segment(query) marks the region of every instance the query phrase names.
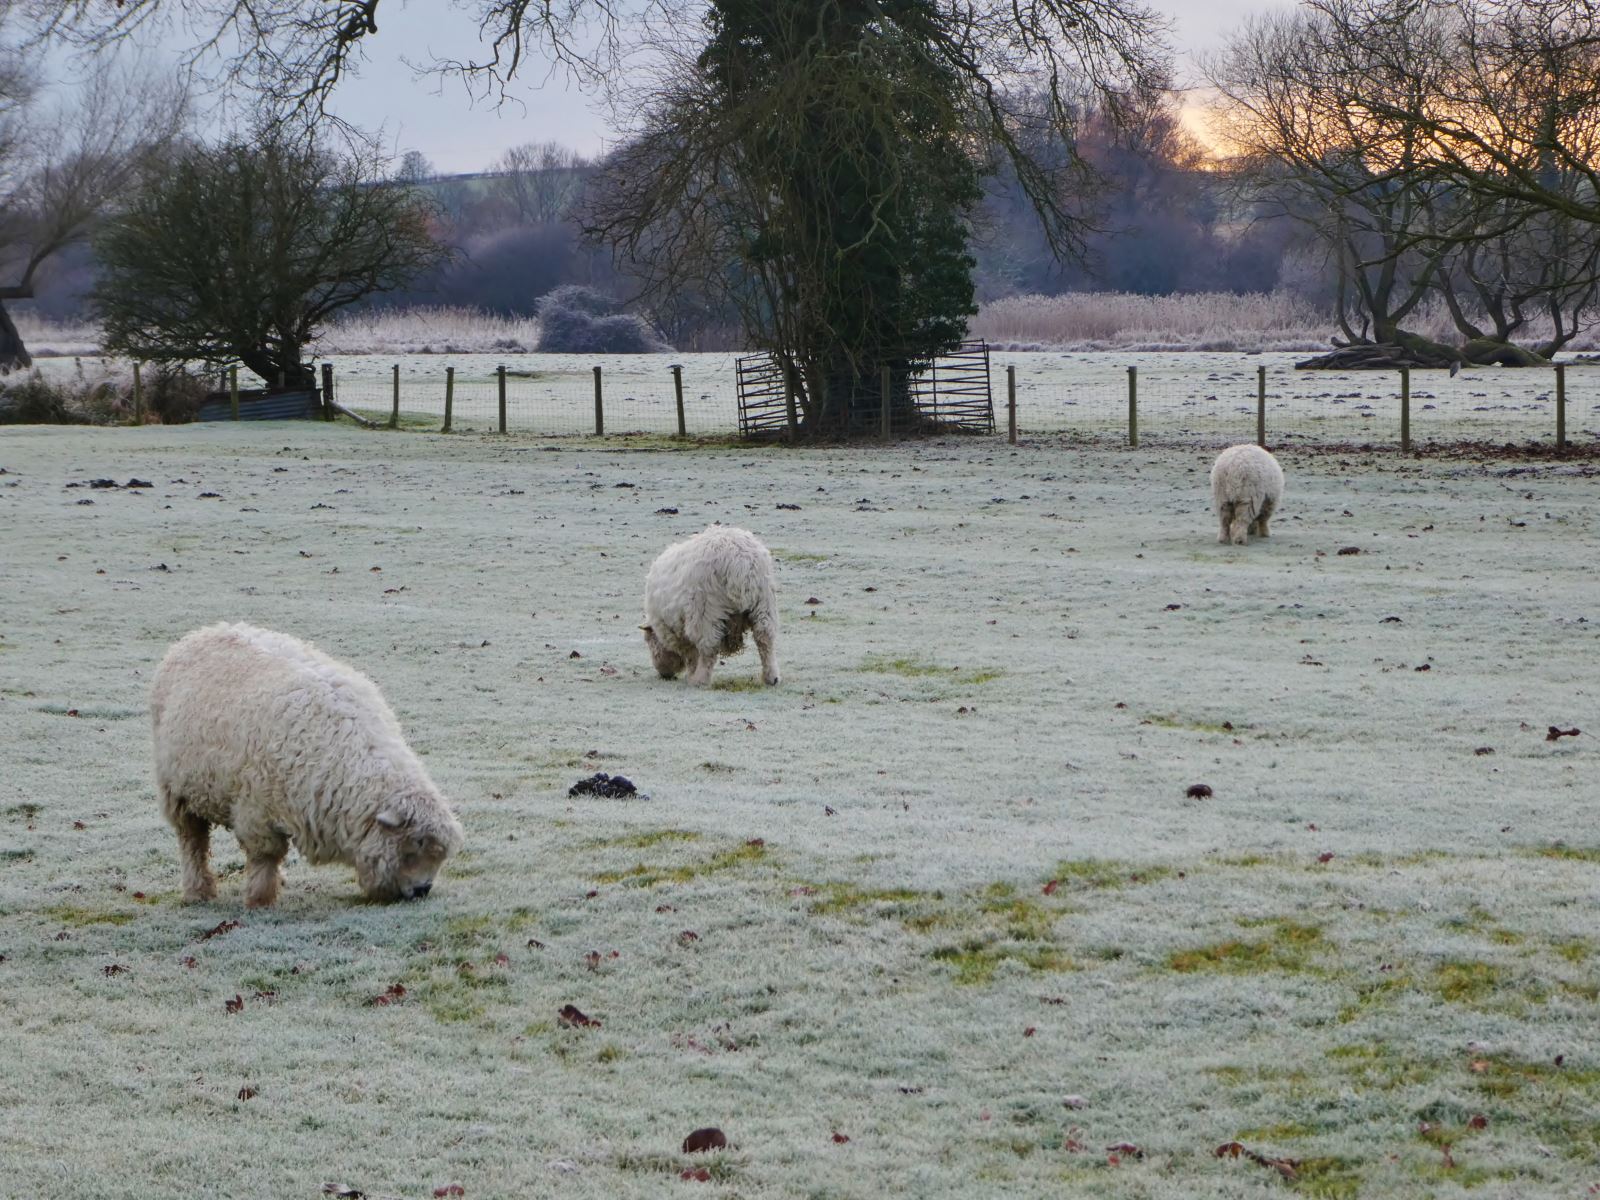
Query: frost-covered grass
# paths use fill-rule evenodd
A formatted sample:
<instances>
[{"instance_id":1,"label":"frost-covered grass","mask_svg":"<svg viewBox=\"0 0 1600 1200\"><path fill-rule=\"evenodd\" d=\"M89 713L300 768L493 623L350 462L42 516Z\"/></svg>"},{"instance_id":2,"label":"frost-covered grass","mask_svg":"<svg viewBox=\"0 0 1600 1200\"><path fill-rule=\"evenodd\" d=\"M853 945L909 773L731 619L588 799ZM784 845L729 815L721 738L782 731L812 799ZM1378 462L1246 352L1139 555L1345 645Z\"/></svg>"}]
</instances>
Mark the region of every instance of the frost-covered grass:
<instances>
[{"instance_id":1,"label":"frost-covered grass","mask_svg":"<svg viewBox=\"0 0 1600 1200\"><path fill-rule=\"evenodd\" d=\"M314 1196L324 1180L410 1200L456 1184L468 1197L847 1196L1353 1197L1573 1196L1600 1179L1596 702L1600 663L1595 480L1575 465L1285 455L1287 497L1270 542L1216 546L1202 454L966 441L845 452L676 451L274 425L0 433L0 1014L0 1192L32 1197ZM187 628L226 616L306 635L374 676L465 821L470 845L425 903L363 905L347 870L294 864L278 910L244 912L236 846L220 834L221 900L183 909L175 847L151 792L144 690L163 648ZM753 653L728 662L705 692L655 679L635 627L645 567L660 547L715 518L755 528L778 552L785 684L752 689ZM709 1124L729 1135L705 1182L680 1180L684 1134ZM568 785L597 770L628 774L649 800L568 799ZM1260 1156L1299 1160L1294 1176L1213 1150L1235 1139ZM151 480L150 490L67 488L93 477ZM556 1014L569 1003L602 1024L568 1029Z\"/></svg>"},{"instance_id":2,"label":"frost-covered grass","mask_svg":"<svg viewBox=\"0 0 1600 1200\"><path fill-rule=\"evenodd\" d=\"M1083 292L1052 296L1024 295L988 301L972 321L972 332L996 345L1023 349L1046 348L1148 352L1189 351L1325 351L1337 329L1327 309L1291 293L1192 293L1152 296L1127 293ZM1416 311L1405 326L1414 333L1455 345L1462 340L1444 303L1428 303ZM1600 349L1600 328L1591 328L1568 347L1569 351ZM1548 334L1543 327L1528 328L1519 339L1531 344Z\"/></svg>"}]
</instances>

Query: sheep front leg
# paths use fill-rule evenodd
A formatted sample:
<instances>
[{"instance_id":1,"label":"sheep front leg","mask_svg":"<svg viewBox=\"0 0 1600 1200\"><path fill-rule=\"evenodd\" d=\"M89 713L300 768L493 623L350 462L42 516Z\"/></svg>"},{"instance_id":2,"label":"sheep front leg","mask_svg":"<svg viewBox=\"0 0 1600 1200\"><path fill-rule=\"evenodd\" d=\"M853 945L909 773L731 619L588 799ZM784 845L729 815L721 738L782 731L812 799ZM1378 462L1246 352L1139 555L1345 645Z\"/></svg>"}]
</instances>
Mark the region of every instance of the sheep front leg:
<instances>
[{"instance_id":1,"label":"sheep front leg","mask_svg":"<svg viewBox=\"0 0 1600 1200\"><path fill-rule=\"evenodd\" d=\"M713 670L717 660L715 652L708 654L697 650L694 655L689 659L686 680L689 684L697 686L706 686L710 684Z\"/></svg>"},{"instance_id":2,"label":"sheep front leg","mask_svg":"<svg viewBox=\"0 0 1600 1200\"><path fill-rule=\"evenodd\" d=\"M774 686L780 683L780 671L776 646L777 632L770 622L758 622L752 629L753 637L757 647L762 667L762 679L767 686Z\"/></svg>"},{"instance_id":3,"label":"sheep front leg","mask_svg":"<svg viewBox=\"0 0 1600 1200\"><path fill-rule=\"evenodd\" d=\"M276 903L283 880L281 865L288 852L288 838L270 829L265 831L235 830L247 858L246 906L250 908L269 907Z\"/></svg>"},{"instance_id":4,"label":"sheep front leg","mask_svg":"<svg viewBox=\"0 0 1600 1200\"><path fill-rule=\"evenodd\" d=\"M177 834L183 868L183 899L185 903L207 902L216 898L218 881L209 866L210 823L180 809L173 814L172 822Z\"/></svg>"}]
</instances>

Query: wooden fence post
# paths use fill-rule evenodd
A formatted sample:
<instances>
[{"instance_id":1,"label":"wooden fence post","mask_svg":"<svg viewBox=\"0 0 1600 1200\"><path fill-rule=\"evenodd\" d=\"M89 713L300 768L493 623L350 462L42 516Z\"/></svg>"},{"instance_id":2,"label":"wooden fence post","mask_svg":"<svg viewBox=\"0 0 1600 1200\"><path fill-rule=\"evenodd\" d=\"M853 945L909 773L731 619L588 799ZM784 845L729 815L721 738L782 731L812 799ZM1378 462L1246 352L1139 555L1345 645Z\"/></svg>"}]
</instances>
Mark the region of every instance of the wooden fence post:
<instances>
[{"instance_id":1,"label":"wooden fence post","mask_svg":"<svg viewBox=\"0 0 1600 1200\"><path fill-rule=\"evenodd\" d=\"M507 431L507 400L506 367L502 364L497 367L498 432L504 435Z\"/></svg>"},{"instance_id":2,"label":"wooden fence post","mask_svg":"<svg viewBox=\"0 0 1600 1200\"><path fill-rule=\"evenodd\" d=\"M231 419L237 422L240 418L238 378L238 369L236 365L229 368L229 386Z\"/></svg>"},{"instance_id":3,"label":"wooden fence post","mask_svg":"<svg viewBox=\"0 0 1600 1200\"><path fill-rule=\"evenodd\" d=\"M454 382L454 367L449 365L446 369L445 391L443 424L441 430L442 434L451 432Z\"/></svg>"},{"instance_id":4,"label":"wooden fence post","mask_svg":"<svg viewBox=\"0 0 1600 1200\"><path fill-rule=\"evenodd\" d=\"M1131 448L1138 448L1137 397L1137 366L1131 366L1127 368L1128 380L1128 443Z\"/></svg>"},{"instance_id":5,"label":"wooden fence post","mask_svg":"<svg viewBox=\"0 0 1600 1200\"><path fill-rule=\"evenodd\" d=\"M887 363L880 366L880 437L887 441L891 434L891 390L892 384L891 369Z\"/></svg>"},{"instance_id":6,"label":"wooden fence post","mask_svg":"<svg viewBox=\"0 0 1600 1200\"><path fill-rule=\"evenodd\" d=\"M133 391L134 423L142 425L144 412L141 370L141 364L136 360L133 364Z\"/></svg>"},{"instance_id":7,"label":"wooden fence post","mask_svg":"<svg viewBox=\"0 0 1600 1200\"><path fill-rule=\"evenodd\" d=\"M1411 427L1410 382L1409 367L1399 367L1401 384L1400 414L1401 430L1401 452L1408 452L1412 449Z\"/></svg>"},{"instance_id":8,"label":"wooden fence post","mask_svg":"<svg viewBox=\"0 0 1600 1200\"><path fill-rule=\"evenodd\" d=\"M1014 365L1008 365L1006 369L1007 375L1008 442L1012 445L1017 444L1017 404L1016 369Z\"/></svg>"},{"instance_id":9,"label":"wooden fence post","mask_svg":"<svg viewBox=\"0 0 1600 1200\"><path fill-rule=\"evenodd\" d=\"M333 367L331 363L325 362L321 364L322 398L321 411L324 421L332 421L334 412L334 390Z\"/></svg>"},{"instance_id":10,"label":"wooden fence post","mask_svg":"<svg viewBox=\"0 0 1600 1200\"><path fill-rule=\"evenodd\" d=\"M1258 365L1257 372L1257 445L1266 449L1266 365Z\"/></svg>"},{"instance_id":11,"label":"wooden fence post","mask_svg":"<svg viewBox=\"0 0 1600 1200\"><path fill-rule=\"evenodd\" d=\"M790 440L795 441L798 437L797 390L795 384L793 363L784 362L785 395L787 420Z\"/></svg>"},{"instance_id":12,"label":"wooden fence post","mask_svg":"<svg viewBox=\"0 0 1600 1200\"><path fill-rule=\"evenodd\" d=\"M595 437L603 436L604 430L602 368L599 364L593 367L594 390Z\"/></svg>"},{"instance_id":13,"label":"wooden fence post","mask_svg":"<svg viewBox=\"0 0 1600 1200\"><path fill-rule=\"evenodd\" d=\"M683 369L681 365L673 365L671 369L673 374L676 404L677 432L680 438L687 437L682 373Z\"/></svg>"},{"instance_id":14,"label":"wooden fence post","mask_svg":"<svg viewBox=\"0 0 1600 1200\"><path fill-rule=\"evenodd\" d=\"M392 369L392 407L388 428L398 430L400 409L400 366L396 363Z\"/></svg>"},{"instance_id":15,"label":"wooden fence post","mask_svg":"<svg viewBox=\"0 0 1600 1200\"><path fill-rule=\"evenodd\" d=\"M1555 367L1556 387L1556 443L1558 450L1567 446L1566 431L1566 408L1565 363L1556 363Z\"/></svg>"}]
</instances>

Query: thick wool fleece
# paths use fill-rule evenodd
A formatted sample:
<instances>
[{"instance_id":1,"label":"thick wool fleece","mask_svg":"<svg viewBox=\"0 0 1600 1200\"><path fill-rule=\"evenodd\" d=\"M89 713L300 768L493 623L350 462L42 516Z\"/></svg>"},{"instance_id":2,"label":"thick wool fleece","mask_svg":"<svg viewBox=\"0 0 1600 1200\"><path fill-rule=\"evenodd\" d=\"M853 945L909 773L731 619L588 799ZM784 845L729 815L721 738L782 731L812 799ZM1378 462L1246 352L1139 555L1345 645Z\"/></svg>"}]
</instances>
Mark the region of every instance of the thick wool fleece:
<instances>
[{"instance_id":1,"label":"thick wool fleece","mask_svg":"<svg viewBox=\"0 0 1600 1200\"><path fill-rule=\"evenodd\" d=\"M644 602L646 642L657 670L666 679L687 667L689 683L707 684L718 658L741 651L746 631L752 634L761 657L763 682L773 686L781 681L777 652L778 619L773 561L766 547L753 533L737 528L715 525L661 552L648 572Z\"/></svg>"},{"instance_id":2,"label":"thick wool fleece","mask_svg":"<svg viewBox=\"0 0 1600 1200\"><path fill-rule=\"evenodd\" d=\"M311 863L345 862L356 867L363 890L380 899L425 894L439 865L462 841L461 827L402 735L396 718L374 684L359 672L291 636L241 624L216 624L190 633L170 648L154 676L151 701L157 786L165 814L178 833L184 855L186 899L210 899L216 892L206 861L210 825L231 828L250 861L249 903L270 905L276 897L278 869L291 840Z\"/></svg>"},{"instance_id":3,"label":"thick wool fleece","mask_svg":"<svg viewBox=\"0 0 1600 1200\"><path fill-rule=\"evenodd\" d=\"M1213 505L1220 527L1218 542L1245 545L1249 535L1269 537L1268 521L1281 503L1285 478L1280 465L1271 453L1254 444L1242 444L1225 449L1215 461L1210 474Z\"/></svg>"}]
</instances>

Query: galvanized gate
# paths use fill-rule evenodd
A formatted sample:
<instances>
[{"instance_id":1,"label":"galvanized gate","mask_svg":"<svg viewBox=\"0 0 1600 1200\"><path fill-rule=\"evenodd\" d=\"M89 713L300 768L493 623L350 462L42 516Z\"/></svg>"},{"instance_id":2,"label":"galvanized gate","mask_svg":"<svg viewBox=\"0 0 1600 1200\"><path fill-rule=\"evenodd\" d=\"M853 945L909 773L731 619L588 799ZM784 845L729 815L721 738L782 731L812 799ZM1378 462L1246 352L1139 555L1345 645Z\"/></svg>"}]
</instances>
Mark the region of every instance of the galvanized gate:
<instances>
[{"instance_id":1,"label":"galvanized gate","mask_svg":"<svg viewBox=\"0 0 1600 1200\"><path fill-rule=\"evenodd\" d=\"M979 339L961 344L949 353L932 360L905 378L910 403L923 421L947 430L993 433L995 427L988 343ZM790 431L798 421L787 385L785 367L775 354L764 353L736 359L740 434L746 439L778 437Z\"/></svg>"}]
</instances>

